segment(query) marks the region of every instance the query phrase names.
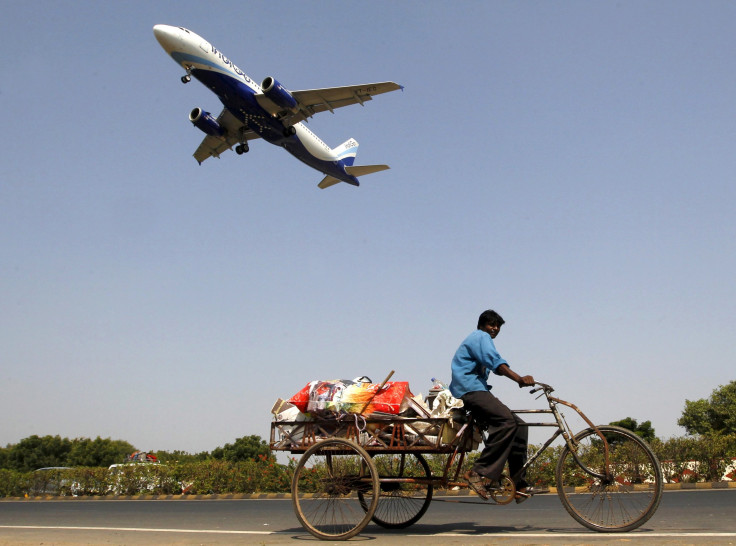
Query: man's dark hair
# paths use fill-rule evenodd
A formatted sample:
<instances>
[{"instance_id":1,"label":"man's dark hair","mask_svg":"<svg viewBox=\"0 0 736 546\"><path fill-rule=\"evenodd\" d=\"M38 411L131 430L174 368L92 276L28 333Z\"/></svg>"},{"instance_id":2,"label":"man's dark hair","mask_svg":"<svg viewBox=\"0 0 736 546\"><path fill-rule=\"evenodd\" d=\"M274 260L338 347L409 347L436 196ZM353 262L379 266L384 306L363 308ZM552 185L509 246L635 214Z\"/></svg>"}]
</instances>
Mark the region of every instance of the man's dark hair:
<instances>
[{"instance_id":1,"label":"man's dark hair","mask_svg":"<svg viewBox=\"0 0 736 546\"><path fill-rule=\"evenodd\" d=\"M490 309L483 312L479 317L478 321L477 330L487 325L501 327L505 322L503 318L499 314L493 310Z\"/></svg>"}]
</instances>

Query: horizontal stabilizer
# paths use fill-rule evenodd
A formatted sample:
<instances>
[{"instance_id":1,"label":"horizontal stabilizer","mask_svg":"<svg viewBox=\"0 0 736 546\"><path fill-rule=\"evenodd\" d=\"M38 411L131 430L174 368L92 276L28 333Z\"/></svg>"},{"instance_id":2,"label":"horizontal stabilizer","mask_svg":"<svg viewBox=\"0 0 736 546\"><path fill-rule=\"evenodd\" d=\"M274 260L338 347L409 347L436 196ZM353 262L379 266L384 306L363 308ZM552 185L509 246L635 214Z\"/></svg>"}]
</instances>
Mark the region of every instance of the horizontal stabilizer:
<instances>
[{"instance_id":1,"label":"horizontal stabilizer","mask_svg":"<svg viewBox=\"0 0 736 546\"><path fill-rule=\"evenodd\" d=\"M363 165L361 166L349 166L345 167L345 170L348 174L356 177L386 170L390 168L388 165ZM334 185L342 181L334 177L327 175L318 185L319 188L324 189ZM347 182L353 185L358 185L357 183Z\"/></svg>"},{"instance_id":2,"label":"horizontal stabilizer","mask_svg":"<svg viewBox=\"0 0 736 546\"><path fill-rule=\"evenodd\" d=\"M338 179L331 176L327 175L318 185L319 188L324 189L334 185L341 182L342 181Z\"/></svg>"},{"instance_id":3,"label":"horizontal stabilizer","mask_svg":"<svg viewBox=\"0 0 736 546\"><path fill-rule=\"evenodd\" d=\"M345 167L346 172L349 174L357 177L374 173L390 169L389 165L360 165L358 166L349 166Z\"/></svg>"}]
</instances>

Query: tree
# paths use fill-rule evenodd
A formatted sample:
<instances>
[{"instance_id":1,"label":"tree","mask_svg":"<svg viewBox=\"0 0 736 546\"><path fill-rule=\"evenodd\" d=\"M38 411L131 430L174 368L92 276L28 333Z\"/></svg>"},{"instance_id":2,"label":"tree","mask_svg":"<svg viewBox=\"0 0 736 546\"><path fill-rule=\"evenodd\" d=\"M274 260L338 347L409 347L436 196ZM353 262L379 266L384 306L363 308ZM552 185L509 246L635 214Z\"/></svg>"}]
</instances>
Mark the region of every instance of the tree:
<instances>
[{"instance_id":1,"label":"tree","mask_svg":"<svg viewBox=\"0 0 736 546\"><path fill-rule=\"evenodd\" d=\"M96 439L92 440L88 438L78 438L72 441L72 446L67 461L67 466L107 467L115 463L120 463L124 461L126 456L135 451L134 446L127 442L122 440L112 440L109 438L103 439L98 436Z\"/></svg>"},{"instance_id":2,"label":"tree","mask_svg":"<svg viewBox=\"0 0 736 546\"><path fill-rule=\"evenodd\" d=\"M681 417L678 421L678 425L684 427L688 434L723 434L736 433L736 380L735 380L714 390L709 398L692 401L686 400L684 409Z\"/></svg>"},{"instance_id":3,"label":"tree","mask_svg":"<svg viewBox=\"0 0 736 546\"><path fill-rule=\"evenodd\" d=\"M53 436L48 435L41 437L33 435L7 447L7 467L14 470L25 472L44 467L67 466L67 456L71 449L71 441L67 438L62 439L59 435Z\"/></svg>"},{"instance_id":4,"label":"tree","mask_svg":"<svg viewBox=\"0 0 736 546\"><path fill-rule=\"evenodd\" d=\"M271 457L269 445L257 435L252 435L236 439L233 444L227 444L221 448L219 447L212 451L212 457L216 459L223 459L229 462L236 462L250 460L258 460L260 454L269 458Z\"/></svg>"},{"instance_id":5,"label":"tree","mask_svg":"<svg viewBox=\"0 0 736 546\"><path fill-rule=\"evenodd\" d=\"M8 460L9 446L5 448L0 448L0 469L8 468Z\"/></svg>"},{"instance_id":6,"label":"tree","mask_svg":"<svg viewBox=\"0 0 736 546\"><path fill-rule=\"evenodd\" d=\"M123 461L127 455L136 450L133 446L126 441L97 438L93 440L86 438L77 438L73 440L49 435L41 437L33 435L14 444L0 450L0 467L25 472L44 467L77 466L106 467L114 463Z\"/></svg>"},{"instance_id":7,"label":"tree","mask_svg":"<svg viewBox=\"0 0 736 546\"><path fill-rule=\"evenodd\" d=\"M651 421L646 421L640 424L635 419L628 417L622 420L609 423L611 425L622 427L635 433L644 440L649 443L653 442L656 438L655 431L651 424Z\"/></svg>"}]
</instances>

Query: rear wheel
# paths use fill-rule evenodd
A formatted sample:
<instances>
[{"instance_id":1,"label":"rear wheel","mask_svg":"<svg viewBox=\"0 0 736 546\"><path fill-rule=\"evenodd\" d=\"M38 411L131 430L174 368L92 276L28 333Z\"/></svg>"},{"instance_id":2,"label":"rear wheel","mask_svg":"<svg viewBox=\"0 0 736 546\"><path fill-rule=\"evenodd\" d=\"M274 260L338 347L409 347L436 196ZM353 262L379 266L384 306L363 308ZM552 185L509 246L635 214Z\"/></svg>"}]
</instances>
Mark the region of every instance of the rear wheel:
<instances>
[{"instance_id":1,"label":"rear wheel","mask_svg":"<svg viewBox=\"0 0 736 546\"><path fill-rule=\"evenodd\" d=\"M417 522L425 513L431 501L433 493L433 485L431 481L431 472L427 462L421 454L407 453L399 454L382 454L372 457L380 478L380 498L372 520L383 528L396 529L405 528ZM373 501L372 493L367 491L360 491L358 495L362 506L367 510Z\"/></svg>"},{"instance_id":2,"label":"rear wheel","mask_svg":"<svg viewBox=\"0 0 736 546\"><path fill-rule=\"evenodd\" d=\"M292 500L297 517L305 529L317 538L331 540L346 540L356 535L368 524L376 509L379 496L379 483L377 470L370 457L362 447L347 439L335 438L321 441L309 448L304 454L297 465L292 481ZM370 495L371 502L366 505L359 498L360 494Z\"/></svg>"},{"instance_id":3,"label":"rear wheel","mask_svg":"<svg viewBox=\"0 0 736 546\"><path fill-rule=\"evenodd\" d=\"M658 460L649 446L633 432L616 426L602 426L598 428L605 438L609 450L607 467L605 463L605 444L594 429L588 429L576 435L574 442L577 447L574 454L567 445L559 458L556 474L558 494L567 511L576 521L593 530L603 532L624 532L637 528L648 520L655 512L660 502L663 486L662 472Z\"/></svg>"}]
</instances>

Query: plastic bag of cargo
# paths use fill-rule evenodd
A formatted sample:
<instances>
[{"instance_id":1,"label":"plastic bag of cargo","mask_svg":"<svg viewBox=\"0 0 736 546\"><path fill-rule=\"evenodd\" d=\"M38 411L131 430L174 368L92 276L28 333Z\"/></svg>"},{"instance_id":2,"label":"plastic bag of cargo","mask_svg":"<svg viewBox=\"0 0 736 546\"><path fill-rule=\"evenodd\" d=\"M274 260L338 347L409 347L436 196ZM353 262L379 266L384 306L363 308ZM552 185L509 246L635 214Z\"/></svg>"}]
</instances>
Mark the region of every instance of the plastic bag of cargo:
<instances>
[{"instance_id":1,"label":"plastic bag of cargo","mask_svg":"<svg viewBox=\"0 0 736 546\"><path fill-rule=\"evenodd\" d=\"M379 384L341 379L336 380L316 380L311 382L288 400L302 412L316 413L329 412L361 413L365 415L375 412L380 412L395 415L408 408L408 400L412 395L409 389L408 382L386 382L381 390Z\"/></svg>"}]
</instances>

